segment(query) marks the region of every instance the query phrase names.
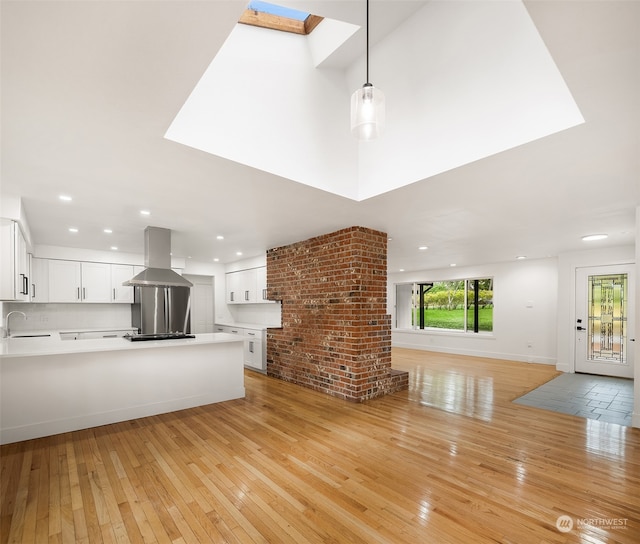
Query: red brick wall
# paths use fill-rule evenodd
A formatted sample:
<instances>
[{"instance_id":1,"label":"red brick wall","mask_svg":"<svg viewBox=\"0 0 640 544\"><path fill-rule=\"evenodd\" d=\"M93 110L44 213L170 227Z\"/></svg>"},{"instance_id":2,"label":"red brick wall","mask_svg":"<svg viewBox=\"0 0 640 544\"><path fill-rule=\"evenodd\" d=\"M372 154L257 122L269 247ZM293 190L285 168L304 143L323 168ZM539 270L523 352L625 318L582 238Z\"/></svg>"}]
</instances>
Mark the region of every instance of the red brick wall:
<instances>
[{"instance_id":1,"label":"red brick wall","mask_svg":"<svg viewBox=\"0 0 640 544\"><path fill-rule=\"evenodd\" d=\"M342 398L359 401L399 390L397 377L391 373L391 318L386 312L387 268L387 237L384 233L361 227L352 227L287 246L270 249L267 253L267 276L268 298L282 301L282 328L267 330L267 374Z\"/></svg>"}]
</instances>

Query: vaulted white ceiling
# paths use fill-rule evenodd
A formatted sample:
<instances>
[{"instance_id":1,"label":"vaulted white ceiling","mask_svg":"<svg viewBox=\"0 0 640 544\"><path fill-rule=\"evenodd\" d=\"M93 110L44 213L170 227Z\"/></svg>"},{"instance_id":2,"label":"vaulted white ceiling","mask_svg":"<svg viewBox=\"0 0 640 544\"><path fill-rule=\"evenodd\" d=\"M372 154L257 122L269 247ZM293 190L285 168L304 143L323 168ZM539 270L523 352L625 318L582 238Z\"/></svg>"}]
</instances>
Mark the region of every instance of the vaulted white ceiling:
<instances>
[{"instance_id":1,"label":"vaulted white ceiling","mask_svg":"<svg viewBox=\"0 0 640 544\"><path fill-rule=\"evenodd\" d=\"M388 94L389 125L383 137L371 142L357 142L349 132L350 94L364 83L366 71L361 58L352 61L349 41L361 42L362 26L326 18L307 36L237 24L167 131L168 139L357 201L367 199L574 126L584 121L522 2L428 2L376 43L369 56L373 83ZM331 68L323 68L322 61L331 56Z\"/></svg>"},{"instance_id":2,"label":"vaulted white ceiling","mask_svg":"<svg viewBox=\"0 0 640 544\"><path fill-rule=\"evenodd\" d=\"M556 103L538 76L551 66L533 53L522 62L521 34L506 36L501 14L475 26L470 14L480 6L492 9L505 2L371 0L372 82L384 90L388 100L386 139L364 149L348 135L348 95L362 84L364 37L361 31L318 67L308 66L321 82L288 104L284 121L270 112L271 132L251 113L272 106L263 99L281 83L268 65L251 77L228 66L229 88L213 88L216 93L248 92L256 99L247 110L224 100L226 121L233 121L222 134L211 127L216 149L181 144L164 137L191 93L223 49L245 5L245 1L29 2L6 0L1 3L2 57L2 135L1 196L22 196L35 244L107 249L116 244L121 252L142 253L143 231L147 223L174 230L173 253L207 262L216 257L227 262L281 245L356 224L390 233L389 269L413 269L507 261L522 253L533 259L584 248L580 235L604 231L611 236L601 244L622 245L634 242L635 208L639 205L640 139L640 3L563 1L512 3L534 26L532 37L543 42L552 64L551 75L576 101L549 113ZM364 25L364 1L280 2L358 26ZM493 91L521 82L527 99L509 105ZM310 107L324 124L302 123L302 134L291 130L291 117L307 117ZM530 133L520 129L545 117L556 125ZM436 25L430 14L455 8L447 24ZM377 176L392 185L361 190L362 183ZM485 62L489 51L502 55L495 74ZM482 149L474 158L452 161L462 149ZM465 127L471 116L468 105L481 106L471 130ZM337 196L320 187L320 181L333 183ZM59 193L72 194L72 203L59 202ZM266 145L268 164L256 162ZM238 142L244 142L245 159L236 154ZM520 141L504 142L503 135L517 136ZM141 208L152 210L149 218L138 215ZM358 191L343 189L357 179ZM68 232L69 225L80 229L74 236ZM299 149L322 152L300 155Z\"/></svg>"}]
</instances>

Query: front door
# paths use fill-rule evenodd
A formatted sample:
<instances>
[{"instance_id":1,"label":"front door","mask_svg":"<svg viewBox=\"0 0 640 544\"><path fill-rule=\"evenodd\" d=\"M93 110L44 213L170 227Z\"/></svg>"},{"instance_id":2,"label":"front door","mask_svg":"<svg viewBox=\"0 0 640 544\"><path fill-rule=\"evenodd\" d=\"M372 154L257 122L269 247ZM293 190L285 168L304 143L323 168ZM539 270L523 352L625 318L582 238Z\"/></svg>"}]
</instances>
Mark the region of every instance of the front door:
<instances>
[{"instance_id":1,"label":"front door","mask_svg":"<svg viewBox=\"0 0 640 544\"><path fill-rule=\"evenodd\" d=\"M580 268L576 269L576 280L575 371L586 373L629 378L633 378L634 372L633 352L634 330L634 265L613 265L607 266Z\"/></svg>"}]
</instances>

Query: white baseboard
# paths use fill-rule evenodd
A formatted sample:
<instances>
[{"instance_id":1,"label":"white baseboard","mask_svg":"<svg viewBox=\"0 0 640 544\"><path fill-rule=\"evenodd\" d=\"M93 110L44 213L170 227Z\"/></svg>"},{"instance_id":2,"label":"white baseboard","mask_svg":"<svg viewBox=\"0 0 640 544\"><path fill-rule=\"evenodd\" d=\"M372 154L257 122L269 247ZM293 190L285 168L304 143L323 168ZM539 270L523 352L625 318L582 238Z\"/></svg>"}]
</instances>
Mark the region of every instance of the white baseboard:
<instances>
[{"instance_id":1,"label":"white baseboard","mask_svg":"<svg viewBox=\"0 0 640 544\"><path fill-rule=\"evenodd\" d=\"M510 354L488 351L475 350L457 349L428 346L403 342L392 342L392 347L411 349L441 353L489 358L496 359L530 363L552 365L556 365L556 360L551 358L543 357L534 357L515 354Z\"/></svg>"}]
</instances>

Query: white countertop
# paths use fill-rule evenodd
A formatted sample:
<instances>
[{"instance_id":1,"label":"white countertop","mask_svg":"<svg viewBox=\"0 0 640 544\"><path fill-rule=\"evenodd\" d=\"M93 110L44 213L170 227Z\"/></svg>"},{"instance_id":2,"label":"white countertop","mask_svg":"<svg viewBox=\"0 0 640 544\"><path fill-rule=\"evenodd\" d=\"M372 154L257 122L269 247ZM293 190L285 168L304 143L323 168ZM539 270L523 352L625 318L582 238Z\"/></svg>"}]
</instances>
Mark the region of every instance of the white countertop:
<instances>
[{"instance_id":1,"label":"white countertop","mask_svg":"<svg viewBox=\"0 0 640 544\"><path fill-rule=\"evenodd\" d=\"M58 332L56 332L47 337L11 338L0 340L0 358L7 357L21 357L51 355L70 353L83 353L103 351L133 350L155 348L185 347L194 345L237 342L242 342L244 338L233 334L221 333L196 334L195 338L132 342L124 338L107 338L72 340L62 340ZM71 332L81 332L75 330Z\"/></svg>"},{"instance_id":2,"label":"white countertop","mask_svg":"<svg viewBox=\"0 0 640 544\"><path fill-rule=\"evenodd\" d=\"M257 324L241 322L220 321L216 321L215 324L222 326L235 327L245 329L266 330L269 328L280 328L280 325L273 325Z\"/></svg>"}]
</instances>

